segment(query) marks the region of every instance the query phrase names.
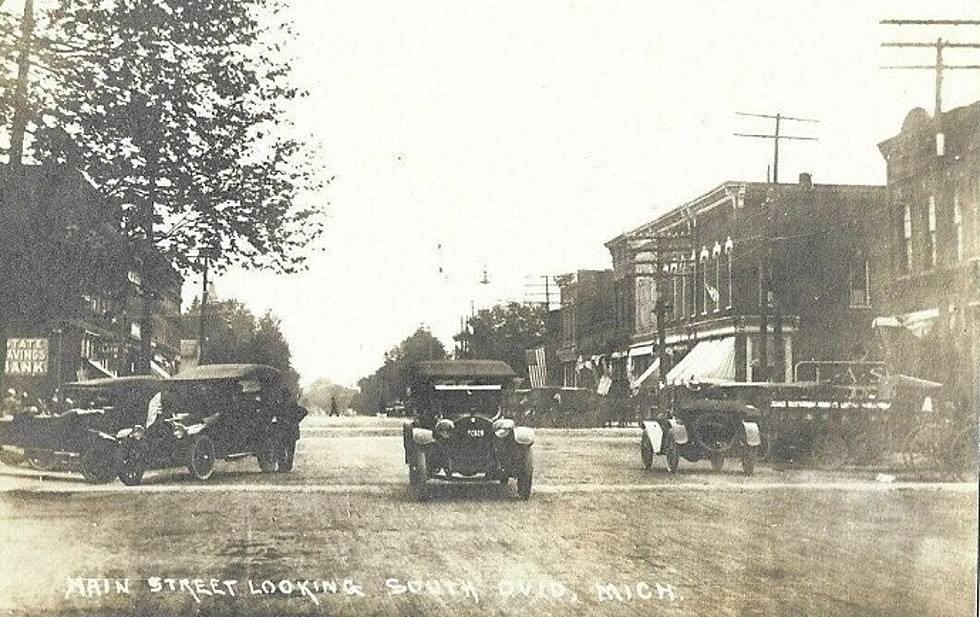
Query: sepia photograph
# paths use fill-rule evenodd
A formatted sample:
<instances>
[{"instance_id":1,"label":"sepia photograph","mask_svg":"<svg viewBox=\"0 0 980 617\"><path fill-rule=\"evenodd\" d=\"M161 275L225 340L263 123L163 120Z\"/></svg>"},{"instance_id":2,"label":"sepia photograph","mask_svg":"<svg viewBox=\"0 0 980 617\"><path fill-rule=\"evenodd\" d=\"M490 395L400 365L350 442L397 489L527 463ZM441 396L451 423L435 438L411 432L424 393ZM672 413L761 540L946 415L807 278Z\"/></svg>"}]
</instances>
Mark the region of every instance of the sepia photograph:
<instances>
[{"instance_id":1,"label":"sepia photograph","mask_svg":"<svg viewBox=\"0 0 980 617\"><path fill-rule=\"evenodd\" d=\"M0 462L0 617L495 616L965 617L978 615L978 477L980 414L980 3L962 0L0 0Z\"/></svg>"}]
</instances>

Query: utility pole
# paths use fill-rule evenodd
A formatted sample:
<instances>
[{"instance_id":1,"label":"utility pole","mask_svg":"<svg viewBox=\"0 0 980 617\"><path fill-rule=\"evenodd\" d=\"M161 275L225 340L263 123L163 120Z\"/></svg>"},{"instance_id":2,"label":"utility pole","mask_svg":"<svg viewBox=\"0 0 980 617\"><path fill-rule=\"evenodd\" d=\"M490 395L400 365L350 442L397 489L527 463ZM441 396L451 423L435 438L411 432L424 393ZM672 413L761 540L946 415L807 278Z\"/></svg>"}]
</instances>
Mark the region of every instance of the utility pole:
<instances>
[{"instance_id":1,"label":"utility pole","mask_svg":"<svg viewBox=\"0 0 980 617\"><path fill-rule=\"evenodd\" d=\"M695 223L693 218L687 216L687 232L654 235L634 234L627 237L627 248L632 254L633 278L653 278L656 298L653 307L657 320L657 350L659 367L658 409L664 409L665 403L661 398L666 382L668 358L666 346L666 313L671 306L664 300L661 286L665 286L670 277L667 273L671 264L697 267L697 261L689 258L695 244ZM637 266L653 266L653 271L637 272ZM653 254L653 259L637 259L640 254Z\"/></svg>"},{"instance_id":2,"label":"utility pole","mask_svg":"<svg viewBox=\"0 0 980 617\"><path fill-rule=\"evenodd\" d=\"M206 364L205 346L206 336L206 314L209 298L208 279L210 259L208 255L204 253L203 258L202 285L201 300L199 310L199 335L198 358L198 364Z\"/></svg>"},{"instance_id":3,"label":"utility pole","mask_svg":"<svg viewBox=\"0 0 980 617\"><path fill-rule=\"evenodd\" d=\"M774 310L774 321L775 371L777 376L782 375L782 317L779 302L773 294L772 285L773 240L775 224L775 188L779 181L779 145L781 140L818 141L817 137L781 134L781 125L783 121L818 123L820 120L783 115L782 113L766 114L735 112L740 116L770 119L774 121L774 129L772 134L734 133L735 136L773 140L772 176L769 190L763 204L765 221L764 245L759 265L760 275L760 296L759 343L758 354L761 376L767 382L772 377L768 371L769 357L768 333L770 308Z\"/></svg>"},{"instance_id":4,"label":"utility pole","mask_svg":"<svg viewBox=\"0 0 980 617\"><path fill-rule=\"evenodd\" d=\"M28 94L28 81L31 47L34 26L33 7L33 0L25 0L21 25L21 37L17 62L18 71L14 97L15 104L11 128L11 139L9 155L9 164L18 166L22 164L26 129L29 115Z\"/></svg>"},{"instance_id":5,"label":"utility pole","mask_svg":"<svg viewBox=\"0 0 980 617\"><path fill-rule=\"evenodd\" d=\"M525 302L532 303L543 304L549 312L552 307L551 300L552 296L551 287L551 283L552 275L543 274L545 275L531 275L525 276L524 290ZM544 282L538 283L536 279L540 279Z\"/></svg>"},{"instance_id":6,"label":"utility pole","mask_svg":"<svg viewBox=\"0 0 980 617\"><path fill-rule=\"evenodd\" d=\"M734 112L740 116L770 119L774 120L774 130L772 134L741 133L734 133L735 136L743 137L769 139L773 139L774 150L772 168L772 183L778 183L779 161L779 148L780 140L794 140L815 141L819 139L815 137L787 135L781 133L781 123L785 121L818 123L820 120L788 116L779 113L773 114L763 114L740 112Z\"/></svg>"}]
</instances>

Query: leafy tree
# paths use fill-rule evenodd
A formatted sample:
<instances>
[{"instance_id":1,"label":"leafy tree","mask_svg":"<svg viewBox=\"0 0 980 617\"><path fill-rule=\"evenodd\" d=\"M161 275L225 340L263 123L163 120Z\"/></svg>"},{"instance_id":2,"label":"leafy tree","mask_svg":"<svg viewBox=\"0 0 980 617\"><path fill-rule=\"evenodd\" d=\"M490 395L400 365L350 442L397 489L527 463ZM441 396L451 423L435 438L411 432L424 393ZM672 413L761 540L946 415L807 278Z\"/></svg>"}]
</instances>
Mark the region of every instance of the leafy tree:
<instances>
[{"instance_id":1,"label":"leafy tree","mask_svg":"<svg viewBox=\"0 0 980 617\"><path fill-rule=\"evenodd\" d=\"M342 413L351 406L354 401L357 391L331 382L328 378L322 378L315 381L303 390L303 394L300 400L301 404L309 409L311 413L329 413L331 409L331 403L335 401L339 412Z\"/></svg>"},{"instance_id":2,"label":"leafy tree","mask_svg":"<svg viewBox=\"0 0 980 617\"><path fill-rule=\"evenodd\" d=\"M301 251L322 231L316 208L301 200L321 186L320 171L307 148L292 134L286 106L301 93L291 85L287 58L282 55L282 42L291 35L288 26L277 19L279 4L273 0L111 0L95 3L85 0L60 0L38 38L37 63L47 63L55 84L53 101L37 125L34 158L68 161L84 169L117 208L120 227L139 247L139 255L161 250L172 263L183 269L201 269L205 256L215 270L235 266L266 268L285 273L301 269L306 255ZM148 348L154 296L148 289L144 310L144 339Z\"/></svg>"},{"instance_id":3,"label":"leafy tree","mask_svg":"<svg viewBox=\"0 0 980 617\"><path fill-rule=\"evenodd\" d=\"M467 356L473 358L502 360L520 375L527 376L525 351L540 344L547 331L548 312L546 308L537 304L511 302L506 304L499 304L487 309L481 309L470 319L468 332L460 336L467 338Z\"/></svg>"},{"instance_id":4,"label":"leafy tree","mask_svg":"<svg viewBox=\"0 0 980 617\"><path fill-rule=\"evenodd\" d=\"M409 372L415 363L425 360L442 360L448 356L443 344L423 325L398 345L386 352L383 365L371 375L358 381L360 393L355 402L356 408L363 413L370 413L376 410L380 404L389 404L394 401L403 399L410 384Z\"/></svg>"},{"instance_id":5,"label":"leafy tree","mask_svg":"<svg viewBox=\"0 0 980 617\"><path fill-rule=\"evenodd\" d=\"M258 318L243 304L235 300L225 300L209 304L206 313L206 363L246 363L267 364L280 370L293 393L299 393L299 376L291 362L291 350L280 329L280 320L270 311ZM200 304L195 300L182 319L182 334L188 338L197 338L199 333Z\"/></svg>"}]
</instances>

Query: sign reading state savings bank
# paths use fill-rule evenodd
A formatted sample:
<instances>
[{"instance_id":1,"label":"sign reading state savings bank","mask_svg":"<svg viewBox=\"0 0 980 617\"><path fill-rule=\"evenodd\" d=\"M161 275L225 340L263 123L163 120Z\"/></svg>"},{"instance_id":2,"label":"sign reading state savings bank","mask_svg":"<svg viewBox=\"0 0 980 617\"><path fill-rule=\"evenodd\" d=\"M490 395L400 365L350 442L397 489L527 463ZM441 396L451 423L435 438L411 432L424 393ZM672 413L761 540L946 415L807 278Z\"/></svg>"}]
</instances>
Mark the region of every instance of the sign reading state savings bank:
<instances>
[{"instance_id":1,"label":"sign reading state savings bank","mask_svg":"<svg viewBox=\"0 0 980 617\"><path fill-rule=\"evenodd\" d=\"M45 338L9 338L7 342L7 349L5 363L5 370L8 375L41 375L47 373L49 357L49 341Z\"/></svg>"}]
</instances>

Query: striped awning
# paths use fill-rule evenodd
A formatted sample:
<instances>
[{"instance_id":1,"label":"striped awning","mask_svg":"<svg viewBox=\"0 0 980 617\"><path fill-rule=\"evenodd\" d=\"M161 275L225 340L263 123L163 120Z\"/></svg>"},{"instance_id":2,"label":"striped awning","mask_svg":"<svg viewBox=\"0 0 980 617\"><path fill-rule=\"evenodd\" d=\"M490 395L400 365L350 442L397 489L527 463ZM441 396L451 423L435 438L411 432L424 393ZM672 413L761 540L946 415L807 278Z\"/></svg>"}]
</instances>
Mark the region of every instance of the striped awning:
<instances>
[{"instance_id":1,"label":"striped awning","mask_svg":"<svg viewBox=\"0 0 980 617\"><path fill-rule=\"evenodd\" d=\"M666 378L667 384L681 384L689 382L729 382L735 380L735 340L733 336L700 342L669 371Z\"/></svg>"}]
</instances>

